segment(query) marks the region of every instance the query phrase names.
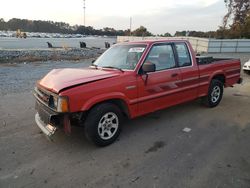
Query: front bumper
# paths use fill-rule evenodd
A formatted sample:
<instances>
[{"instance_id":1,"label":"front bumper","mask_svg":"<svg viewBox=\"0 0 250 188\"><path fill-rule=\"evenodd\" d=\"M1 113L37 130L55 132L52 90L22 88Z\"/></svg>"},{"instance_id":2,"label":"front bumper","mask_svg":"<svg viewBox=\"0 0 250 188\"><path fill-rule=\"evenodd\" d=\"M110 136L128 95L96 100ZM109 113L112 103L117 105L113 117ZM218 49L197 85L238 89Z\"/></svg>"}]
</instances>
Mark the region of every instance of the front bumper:
<instances>
[{"instance_id":1,"label":"front bumper","mask_svg":"<svg viewBox=\"0 0 250 188\"><path fill-rule=\"evenodd\" d=\"M58 128L63 128L65 133L71 134L71 126L69 116L70 118L69 113L61 113L57 112L54 108L49 107L51 103L51 99L54 94L51 93L45 90L39 89L40 88L35 88L34 93L36 100L35 108L37 112L35 116L35 121L38 126L46 136L51 137L53 136Z\"/></svg>"},{"instance_id":2,"label":"front bumper","mask_svg":"<svg viewBox=\"0 0 250 188\"><path fill-rule=\"evenodd\" d=\"M36 99L36 103L35 107L37 112L35 116L35 121L37 125L42 131L46 136L51 137L54 135L60 124L60 120L61 118L60 114L57 113L52 110L48 107L44 105L44 104L37 100Z\"/></svg>"},{"instance_id":3,"label":"front bumper","mask_svg":"<svg viewBox=\"0 0 250 188\"><path fill-rule=\"evenodd\" d=\"M35 107L37 112L35 116L35 121L37 125L42 131L44 134L50 138L53 136L58 129L62 128L66 134L70 134L71 132L71 125L70 121L69 114L65 113L59 113L54 111L47 106L46 106L38 100L36 100L36 104Z\"/></svg>"},{"instance_id":4,"label":"front bumper","mask_svg":"<svg viewBox=\"0 0 250 188\"><path fill-rule=\"evenodd\" d=\"M56 127L50 124L47 124L42 121L38 113L36 113L35 118L36 123L40 129L41 129L44 134L50 138L54 135L57 129Z\"/></svg>"}]
</instances>

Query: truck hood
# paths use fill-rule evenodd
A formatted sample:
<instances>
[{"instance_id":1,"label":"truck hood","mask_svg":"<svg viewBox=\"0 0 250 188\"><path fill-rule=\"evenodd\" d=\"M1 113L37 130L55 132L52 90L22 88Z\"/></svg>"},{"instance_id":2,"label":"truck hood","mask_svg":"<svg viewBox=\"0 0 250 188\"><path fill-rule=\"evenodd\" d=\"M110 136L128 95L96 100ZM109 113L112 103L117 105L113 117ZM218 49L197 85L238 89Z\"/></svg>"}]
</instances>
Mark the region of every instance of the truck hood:
<instances>
[{"instance_id":1,"label":"truck hood","mask_svg":"<svg viewBox=\"0 0 250 188\"><path fill-rule=\"evenodd\" d=\"M59 93L62 89L64 89L91 82L105 79L120 75L119 74L119 73L115 71L95 69L82 69L67 68L63 69L55 69L51 71L43 78L38 82L38 84L55 93Z\"/></svg>"}]
</instances>

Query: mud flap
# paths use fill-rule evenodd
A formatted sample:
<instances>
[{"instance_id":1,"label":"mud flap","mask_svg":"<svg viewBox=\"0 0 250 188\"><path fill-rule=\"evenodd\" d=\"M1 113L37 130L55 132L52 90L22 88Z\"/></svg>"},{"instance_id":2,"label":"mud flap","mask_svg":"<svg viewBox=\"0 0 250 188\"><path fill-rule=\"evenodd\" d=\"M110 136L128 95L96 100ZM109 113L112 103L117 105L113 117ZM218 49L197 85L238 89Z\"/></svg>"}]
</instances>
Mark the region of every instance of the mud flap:
<instances>
[{"instance_id":1,"label":"mud flap","mask_svg":"<svg viewBox=\"0 0 250 188\"><path fill-rule=\"evenodd\" d=\"M71 125L70 121L69 116L67 113L65 116L64 114L63 120L64 130L65 134L69 135L71 132Z\"/></svg>"}]
</instances>

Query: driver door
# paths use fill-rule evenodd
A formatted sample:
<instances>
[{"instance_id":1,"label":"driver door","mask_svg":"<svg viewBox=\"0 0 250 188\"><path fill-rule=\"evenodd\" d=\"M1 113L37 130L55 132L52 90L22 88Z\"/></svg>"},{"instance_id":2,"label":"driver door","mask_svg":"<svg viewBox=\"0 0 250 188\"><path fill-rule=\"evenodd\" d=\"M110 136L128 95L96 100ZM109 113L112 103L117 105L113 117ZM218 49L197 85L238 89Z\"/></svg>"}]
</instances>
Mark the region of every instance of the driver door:
<instances>
[{"instance_id":1,"label":"driver door","mask_svg":"<svg viewBox=\"0 0 250 188\"><path fill-rule=\"evenodd\" d=\"M176 62L176 58L175 58L172 44L157 44L153 45L144 63L149 62L156 64L156 71L150 73L138 75L137 84L138 82L138 114L141 115L155 111L178 103L178 100L181 95L179 91L180 87L179 85L181 82L181 74Z\"/></svg>"}]
</instances>

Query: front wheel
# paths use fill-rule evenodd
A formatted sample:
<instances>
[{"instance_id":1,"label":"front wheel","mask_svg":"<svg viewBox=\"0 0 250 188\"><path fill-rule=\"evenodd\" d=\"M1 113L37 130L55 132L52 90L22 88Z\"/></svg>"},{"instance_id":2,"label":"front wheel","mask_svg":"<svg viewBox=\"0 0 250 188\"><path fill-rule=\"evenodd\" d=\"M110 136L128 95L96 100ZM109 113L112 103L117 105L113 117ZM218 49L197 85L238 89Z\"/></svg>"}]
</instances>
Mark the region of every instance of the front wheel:
<instances>
[{"instance_id":1,"label":"front wheel","mask_svg":"<svg viewBox=\"0 0 250 188\"><path fill-rule=\"evenodd\" d=\"M92 109L90 111L85 122L85 133L88 140L99 146L106 146L114 142L118 137L121 131L122 114L120 110L116 105L109 103L104 103L96 106Z\"/></svg>"},{"instance_id":2,"label":"front wheel","mask_svg":"<svg viewBox=\"0 0 250 188\"><path fill-rule=\"evenodd\" d=\"M207 106L213 108L211 107L216 107L220 102L222 98L223 94L223 83L221 81L214 79L213 79L210 84L208 92L208 95L207 96L203 98L203 103Z\"/></svg>"}]
</instances>

